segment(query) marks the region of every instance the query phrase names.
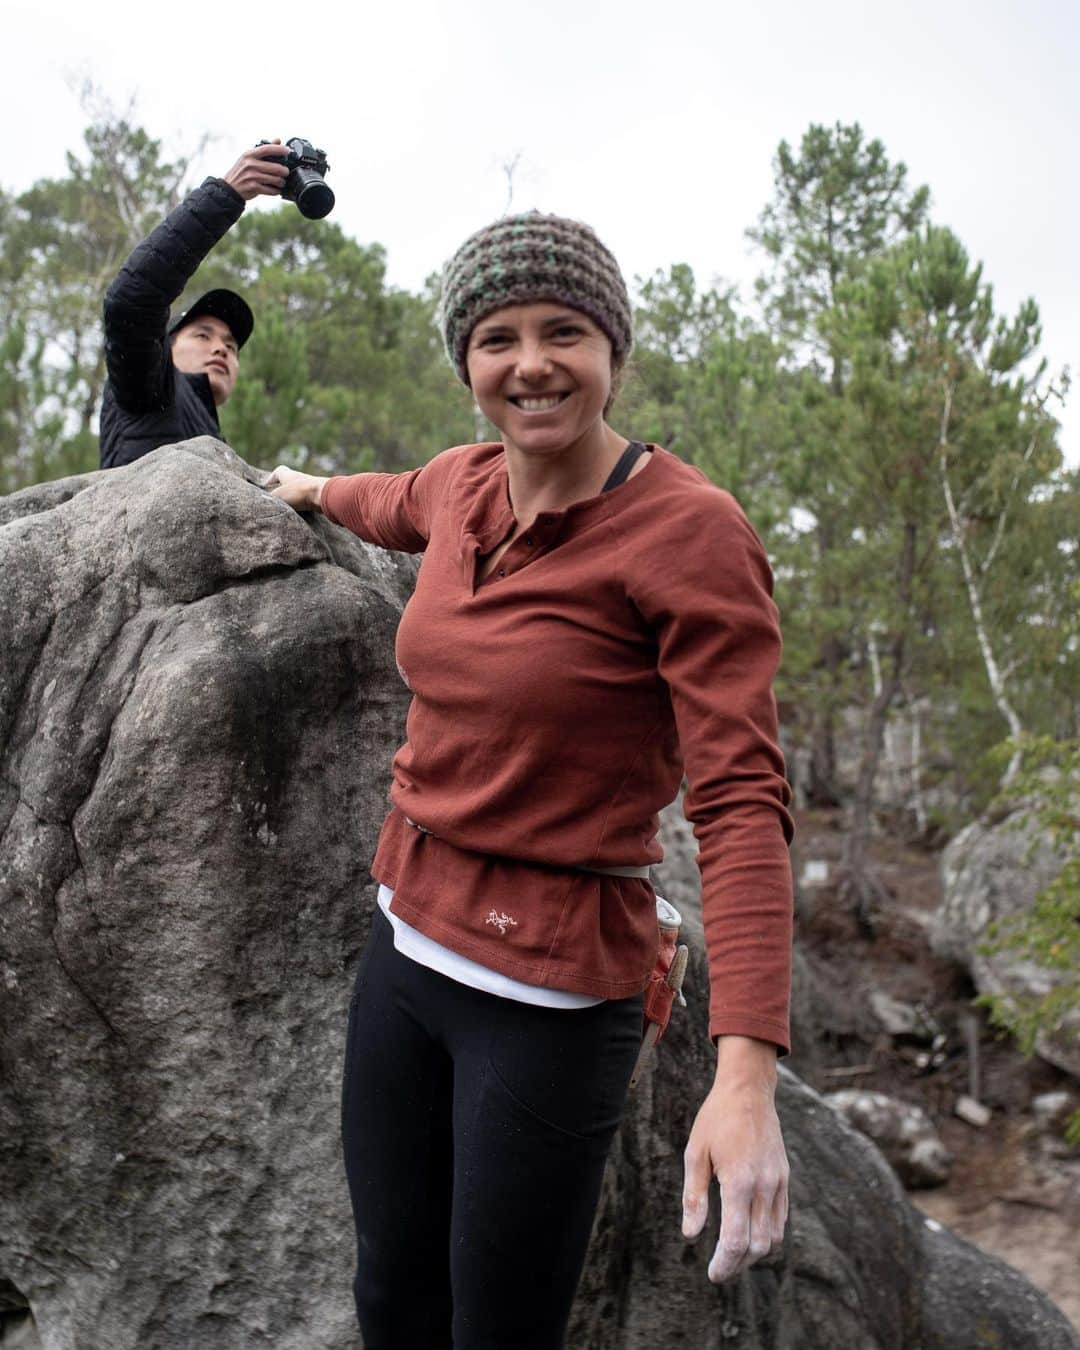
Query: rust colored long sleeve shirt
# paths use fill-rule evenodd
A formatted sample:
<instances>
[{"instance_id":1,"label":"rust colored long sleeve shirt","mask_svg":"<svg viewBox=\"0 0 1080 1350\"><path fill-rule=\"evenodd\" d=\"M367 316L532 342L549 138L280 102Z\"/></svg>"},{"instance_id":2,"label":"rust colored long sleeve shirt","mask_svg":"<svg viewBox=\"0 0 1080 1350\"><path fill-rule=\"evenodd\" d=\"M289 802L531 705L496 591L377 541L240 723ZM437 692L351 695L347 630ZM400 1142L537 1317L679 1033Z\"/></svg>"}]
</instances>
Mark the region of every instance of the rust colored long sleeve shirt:
<instances>
[{"instance_id":1,"label":"rust colored long sleeve shirt","mask_svg":"<svg viewBox=\"0 0 1080 1350\"><path fill-rule=\"evenodd\" d=\"M380 547L424 553L414 594L404 610L397 637L397 664L413 695L405 743L394 758L391 812L382 830L371 872L395 892L392 909L416 928L455 951L526 982L616 999L643 989L657 949L654 897L649 882L580 870L659 862L658 815L687 776L686 811L699 842L704 923L711 975L710 1032L757 1037L787 1049L792 906L788 844L792 831L772 686L781 647L765 552L735 500L694 469L658 447L643 470L612 491L542 515L504 553L497 571L478 583L479 562L515 529L503 446L487 443L449 449L415 472L334 477L324 487L322 506L327 517Z\"/></svg>"}]
</instances>

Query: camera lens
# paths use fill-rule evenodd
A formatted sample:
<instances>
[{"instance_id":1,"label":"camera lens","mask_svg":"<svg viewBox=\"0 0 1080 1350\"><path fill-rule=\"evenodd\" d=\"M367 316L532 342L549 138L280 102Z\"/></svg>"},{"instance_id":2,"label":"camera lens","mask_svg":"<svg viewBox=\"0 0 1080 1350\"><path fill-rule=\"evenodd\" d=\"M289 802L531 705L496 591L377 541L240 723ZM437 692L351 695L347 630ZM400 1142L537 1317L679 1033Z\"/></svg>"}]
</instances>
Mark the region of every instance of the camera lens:
<instances>
[{"instance_id":1,"label":"camera lens","mask_svg":"<svg viewBox=\"0 0 1080 1350\"><path fill-rule=\"evenodd\" d=\"M335 195L322 177L315 173L298 168L291 177L297 180L295 191L295 202L302 215L310 219L321 219L330 213L335 203Z\"/></svg>"}]
</instances>

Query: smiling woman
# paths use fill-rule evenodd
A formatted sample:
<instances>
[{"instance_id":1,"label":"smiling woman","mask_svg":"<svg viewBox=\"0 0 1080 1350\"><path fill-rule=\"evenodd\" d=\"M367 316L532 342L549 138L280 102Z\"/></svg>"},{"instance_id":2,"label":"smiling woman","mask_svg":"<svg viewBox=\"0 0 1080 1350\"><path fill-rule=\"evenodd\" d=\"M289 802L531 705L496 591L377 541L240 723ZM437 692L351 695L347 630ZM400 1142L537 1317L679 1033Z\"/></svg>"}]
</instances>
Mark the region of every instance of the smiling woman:
<instances>
[{"instance_id":1,"label":"smiling woman","mask_svg":"<svg viewBox=\"0 0 1080 1350\"><path fill-rule=\"evenodd\" d=\"M468 239L445 270L440 313L448 356L502 439L450 449L413 472L319 479L279 466L269 486L295 509L315 508L377 545L425 554L397 639L398 665L413 695L405 744L395 757L391 806L371 869L381 889L350 1012L343 1099L343 1139L359 1252L354 1294L368 1350L561 1348L605 1167L642 1037L643 992L658 956L657 908L648 868L660 859L657 815L688 777L687 809L699 841L718 1073L686 1145L682 1232L691 1239L703 1230L712 1178L723 1185L723 1225L708 1271L715 1282L731 1277L781 1243L787 1211L787 1163L773 1102L777 1053L787 1049L792 893L786 846L791 830L771 685L780 650L769 568L759 542L734 500L663 449L627 439L608 423L614 387L632 344L630 299L615 260L587 225L535 213L503 219Z\"/></svg>"}]
</instances>

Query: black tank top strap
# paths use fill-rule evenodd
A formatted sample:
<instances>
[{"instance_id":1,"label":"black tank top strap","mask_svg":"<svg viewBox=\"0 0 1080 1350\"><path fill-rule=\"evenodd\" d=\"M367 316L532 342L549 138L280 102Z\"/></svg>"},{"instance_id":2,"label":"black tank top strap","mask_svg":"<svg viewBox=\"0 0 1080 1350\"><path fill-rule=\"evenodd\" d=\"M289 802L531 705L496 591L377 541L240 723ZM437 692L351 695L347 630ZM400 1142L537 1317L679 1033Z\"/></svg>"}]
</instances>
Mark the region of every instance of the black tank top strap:
<instances>
[{"instance_id":1,"label":"black tank top strap","mask_svg":"<svg viewBox=\"0 0 1080 1350\"><path fill-rule=\"evenodd\" d=\"M634 441L629 443L622 453L601 491L606 492L620 485L628 479L635 463L641 454L647 452L644 443Z\"/></svg>"}]
</instances>

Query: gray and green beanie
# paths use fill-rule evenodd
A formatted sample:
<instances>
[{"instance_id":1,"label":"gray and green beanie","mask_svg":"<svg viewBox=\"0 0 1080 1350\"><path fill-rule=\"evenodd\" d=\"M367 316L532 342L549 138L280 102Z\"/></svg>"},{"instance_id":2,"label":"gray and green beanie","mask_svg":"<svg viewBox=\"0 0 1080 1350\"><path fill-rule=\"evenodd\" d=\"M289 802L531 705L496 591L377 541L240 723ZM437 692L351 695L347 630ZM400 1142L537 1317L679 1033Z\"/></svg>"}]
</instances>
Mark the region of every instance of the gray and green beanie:
<instances>
[{"instance_id":1,"label":"gray and green beanie","mask_svg":"<svg viewBox=\"0 0 1080 1350\"><path fill-rule=\"evenodd\" d=\"M615 369L622 365L632 348L632 313L626 286L615 258L588 225L569 219L533 211L500 219L470 236L445 267L438 317L448 355L460 380L469 385L465 356L471 331L484 316L504 306L546 301L565 304L591 317L611 339Z\"/></svg>"}]
</instances>

